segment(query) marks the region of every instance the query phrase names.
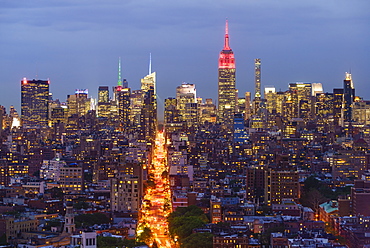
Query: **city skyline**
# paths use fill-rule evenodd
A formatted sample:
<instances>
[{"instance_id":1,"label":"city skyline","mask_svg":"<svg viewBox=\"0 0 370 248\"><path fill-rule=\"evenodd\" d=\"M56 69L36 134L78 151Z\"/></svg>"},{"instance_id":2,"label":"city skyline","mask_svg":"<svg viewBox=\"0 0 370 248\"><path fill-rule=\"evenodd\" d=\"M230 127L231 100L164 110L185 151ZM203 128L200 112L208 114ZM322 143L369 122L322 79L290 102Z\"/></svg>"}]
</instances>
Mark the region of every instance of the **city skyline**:
<instances>
[{"instance_id":1,"label":"city skyline","mask_svg":"<svg viewBox=\"0 0 370 248\"><path fill-rule=\"evenodd\" d=\"M286 90L290 81L323 82L325 92L331 92L333 88L341 88L344 73L351 70L355 87L364 99L369 99L370 95L363 94L366 88L366 69L370 63L369 59L364 52L369 39L364 33L370 17L366 14L368 3L364 1L349 4L344 1L323 3L318 1L299 3L289 1L277 4L270 1L247 2L233 1L227 4L217 0L211 4L192 1L185 3L170 4L163 0L155 5L147 1L121 3L117 1L90 4L66 2L53 4L40 1L32 3L3 3L0 31L1 35L0 42L2 49L0 63L3 89L0 94L1 100L0 104L8 107L13 104L20 113L20 81L24 77L29 78L50 79L50 90L55 98L65 101L68 94L73 94L76 88L87 88L92 98L97 98L98 87L106 85L111 87L117 84L118 75L117 66L118 57L122 58L122 77L128 80L130 89L140 89L140 79L147 74L149 62L149 54L152 53L153 69L157 74L159 100L158 105L163 105L164 99L175 96L177 87L183 82L195 83L199 97L217 99L217 56L223 44L224 23L227 16L229 22L230 44L235 52L237 73L236 78L236 86L241 97L246 90L254 93L254 58L262 58L261 89L268 85L274 85L276 89ZM65 19L65 11L72 14Z\"/></svg>"}]
</instances>

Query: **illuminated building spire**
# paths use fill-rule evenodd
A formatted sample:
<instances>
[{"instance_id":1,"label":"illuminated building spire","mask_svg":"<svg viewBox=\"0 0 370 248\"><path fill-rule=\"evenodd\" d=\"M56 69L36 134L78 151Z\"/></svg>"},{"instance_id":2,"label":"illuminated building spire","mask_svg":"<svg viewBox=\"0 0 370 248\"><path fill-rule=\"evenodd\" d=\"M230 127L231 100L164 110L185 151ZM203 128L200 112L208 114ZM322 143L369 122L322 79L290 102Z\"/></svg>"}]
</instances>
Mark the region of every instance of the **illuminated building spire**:
<instances>
[{"instance_id":1,"label":"illuminated building spire","mask_svg":"<svg viewBox=\"0 0 370 248\"><path fill-rule=\"evenodd\" d=\"M122 86L122 82L121 71L121 59L119 56L118 74L118 79L117 86Z\"/></svg>"},{"instance_id":2,"label":"illuminated building spire","mask_svg":"<svg viewBox=\"0 0 370 248\"><path fill-rule=\"evenodd\" d=\"M149 74L148 74L149 76L152 72L152 65L151 56L151 52L150 54L149 67Z\"/></svg>"},{"instance_id":3,"label":"illuminated building spire","mask_svg":"<svg viewBox=\"0 0 370 248\"><path fill-rule=\"evenodd\" d=\"M228 26L228 21L226 18L225 33L225 42L223 50L231 50L229 46L229 41Z\"/></svg>"}]
</instances>

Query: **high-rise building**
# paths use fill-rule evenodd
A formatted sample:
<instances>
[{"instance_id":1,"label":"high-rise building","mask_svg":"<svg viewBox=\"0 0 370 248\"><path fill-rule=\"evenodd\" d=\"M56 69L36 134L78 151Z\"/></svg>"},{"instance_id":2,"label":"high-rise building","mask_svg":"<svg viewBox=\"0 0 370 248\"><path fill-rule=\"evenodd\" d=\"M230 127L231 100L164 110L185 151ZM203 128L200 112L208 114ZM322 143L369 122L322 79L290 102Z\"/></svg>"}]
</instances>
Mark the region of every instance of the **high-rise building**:
<instances>
[{"instance_id":1,"label":"high-rise building","mask_svg":"<svg viewBox=\"0 0 370 248\"><path fill-rule=\"evenodd\" d=\"M245 129L244 120L243 114L237 113L239 114L235 114L234 121L234 142L241 143L245 143L248 139L248 135Z\"/></svg>"},{"instance_id":2,"label":"high-rise building","mask_svg":"<svg viewBox=\"0 0 370 248\"><path fill-rule=\"evenodd\" d=\"M257 99L261 99L261 59L257 58L256 60L255 58L255 98Z\"/></svg>"},{"instance_id":3,"label":"high-rise building","mask_svg":"<svg viewBox=\"0 0 370 248\"><path fill-rule=\"evenodd\" d=\"M109 101L109 87L107 86L99 86L98 91L98 103L108 103Z\"/></svg>"},{"instance_id":4,"label":"high-rise building","mask_svg":"<svg viewBox=\"0 0 370 248\"><path fill-rule=\"evenodd\" d=\"M355 90L354 85L352 79L351 73L346 73L346 76L344 80L343 95L343 121L347 122L352 120L352 104L354 100L355 94Z\"/></svg>"},{"instance_id":5,"label":"high-rise building","mask_svg":"<svg viewBox=\"0 0 370 248\"><path fill-rule=\"evenodd\" d=\"M130 126L131 121L130 120L130 99L131 93L130 88L122 88L119 86L117 86L117 93L118 107L119 119L120 127L125 130L126 129Z\"/></svg>"},{"instance_id":6,"label":"high-rise building","mask_svg":"<svg viewBox=\"0 0 370 248\"><path fill-rule=\"evenodd\" d=\"M130 120L132 121L132 125L140 129L141 121L140 122L141 111L143 104L143 92L140 90L133 90L131 94L130 101L131 101L130 106L131 106L130 115Z\"/></svg>"},{"instance_id":7,"label":"high-rise building","mask_svg":"<svg viewBox=\"0 0 370 248\"><path fill-rule=\"evenodd\" d=\"M234 54L232 50L229 45L228 22L226 19L225 39L224 43L224 47L219 56L218 75L218 101L219 121L226 125L228 127L232 129L233 121L234 116L236 108L237 97L235 72L236 72L235 65L235 61Z\"/></svg>"},{"instance_id":8,"label":"high-rise building","mask_svg":"<svg viewBox=\"0 0 370 248\"><path fill-rule=\"evenodd\" d=\"M265 89L264 96L266 100L266 108L269 115L276 113L276 104L277 106L276 97L276 90L274 86L266 86Z\"/></svg>"},{"instance_id":9,"label":"high-rise building","mask_svg":"<svg viewBox=\"0 0 370 248\"><path fill-rule=\"evenodd\" d=\"M318 93L317 92L316 97L315 110L316 108L315 114L318 127L320 131L326 126L334 122L334 106L333 108L334 101L334 94L332 93Z\"/></svg>"},{"instance_id":10,"label":"high-rise building","mask_svg":"<svg viewBox=\"0 0 370 248\"><path fill-rule=\"evenodd\" d=\"M156 74L154 71L152 74L149 68L149 75L145 76L141 81L141 89L143 96L143 103L140 120L141 120L141 137L148 142L154 141L157 129L157 108L156 85Z\"/></svg>"},{"instance_id":11,"label":"high-rise building","mask_svg":"<svg viewBox=\"0 0 370 248\"><path fill-rule=\"evenodd\" d=\"M202 124L206 122L215 123L217 118L216 110L216 106L213 103L212 99L208 98L205 103L201 103L199 106L199 122Z\"/></svg>"},{"instance_id":12,"label":"high-rise building","mask_svg":"<svg viewBox=\"0 0 370 248\"><path fill-rule=\"evenodd\" d=\"M178 123L179 121L179 116L177 106L177 99L173 98L169 98L165 99L164 120L165 125L173 123Z\"/></svg>"},{"instance_id":13,"label":"high-rise building","mask_svg":"<svg viewBox=\"0 0 370 248\"><path fill-rule=\"evenodd\" d=\"M67 98L67 104L69 112L69 116L74 115L80 116L84 116L90 109L91 105L91 100L88 96L88 90L86 89L76 89L75 94L73 95L68 95Z\"/></svg>"},{"instance_id":14,"label":"high-rise building","mask_svg":"<svg viewBox=\"0 0 370 248\"><path fill-rule=\"evenodd\" d=\"M294 110L293 110L295 117L302 118L307 120L311 118L313 114L312 95L312 85L311 83L301 82L297 82L295 83L290 83L289 86L289 90L293 93L291 94L292 98L293 106Z\"/></svg>"},{"instance_id":15,"label":"high-rise building","mask_svg":"<svg viewBox=\"0 0 370 248\"><path fill-rule=\"evenodd\" d=\"M244 117L246 121L247 120L250 119L251 115L251 93L249 92L245 92L245 113Z\"/></svg>"},{"instance_id":16,"label":"high-rise building","mask_svg":"<svg viewBox=\"0 0 370 248\"><path fill-rule=\"evenodd\" d=\"M98 91L98 116L100 117L104 117L108 118L110 115L110 111L109 92L109 87L107 86L99 86Z\"/></svg>"},{"instance_id":17,"label":"high-rise building","mask_svg":"<svg viewBox=\"0 0 370 248\"><path fill-rule=\"evenodd\" d=\"M342 109L343 101L343 89L333 89L333 109L334 121L334 125L342 125L343 123Z\"/></svg>"},{"instance_id":18,"label":"high-rise building","mask_svg":"<svg viewBox=\"0 0 370 248\"><path fill-rule=\"evenodd\" d=\"M176 88L176 92L177 108L179 110L180 118L181 121L185 121L186 104L189 103L195 103L196 101L196 93L195 84L191 84L187 83L184 82L184 83Z\"/></svg>"},{"instance_id":19,"label":"high-rise building","mask_svg":"<svg viewBox=\"0 0 370 248\"><path fill-rule=\"evenodd\" d=\"M27 80L25 77L21 82L21 114L24 127L25 126L48 126L48 121L49 91L49 87L50 81L42 80Z\"/></svg>"}]
</instances>

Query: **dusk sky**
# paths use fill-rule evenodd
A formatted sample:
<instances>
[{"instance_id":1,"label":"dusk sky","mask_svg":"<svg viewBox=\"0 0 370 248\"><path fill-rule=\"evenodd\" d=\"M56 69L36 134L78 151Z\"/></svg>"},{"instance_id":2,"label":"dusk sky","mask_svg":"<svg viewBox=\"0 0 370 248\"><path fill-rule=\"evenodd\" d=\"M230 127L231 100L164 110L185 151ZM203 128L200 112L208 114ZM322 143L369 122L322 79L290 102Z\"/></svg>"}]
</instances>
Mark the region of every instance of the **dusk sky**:
<instances>
[{"instance_id":1,"label":"dusk sky","mask_svg":"<svg viewBox=\"0 0 370 248\"><path fill-rule=\"evenodd\" d=\"M65 102L67 94L74 94L75 89L89 89L89 95L96 98L99 85L113 86L117 83L118 57L122 58L122 77L127 79L132 90L140 89L140 79L148 73L149 52L152 54L152 69L157 72L157 92L159 96L159 105L163 105L163 100L168 97L174 97L176 88L183 82L196 84L197 96L217 100L217 76L218 56L223 47L225 19L229 20L230 45L236 56L236 86L241 97L247 91L254 93L254 58L262 58L262 89L267 85L274 85L276 89L287 90L289 82L322 82L326 92L332 92L332 88L341 88L346 71L351 70L357 95L370 101L370 11L370 0L222 0L188 0L184 1L168 0L57 0L50 1L31 0L0 0L0 104L7 108L13 104L20 114L20 82L23 77L51 80L50 90L55 98Z\"/></svg>"}]
</instances>

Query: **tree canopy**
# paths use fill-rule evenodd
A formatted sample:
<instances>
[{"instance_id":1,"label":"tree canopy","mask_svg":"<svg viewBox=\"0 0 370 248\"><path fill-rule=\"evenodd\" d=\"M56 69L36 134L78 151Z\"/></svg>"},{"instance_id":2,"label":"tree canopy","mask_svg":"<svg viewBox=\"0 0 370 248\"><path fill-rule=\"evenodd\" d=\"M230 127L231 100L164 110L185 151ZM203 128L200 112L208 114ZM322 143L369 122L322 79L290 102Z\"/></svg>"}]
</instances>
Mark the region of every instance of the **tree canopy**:
<instances>
[{"instance_id":1,"label":"tree canopy","mask_svg":"<svg viewBox=\"0 0 370 248\"><path fill-rule=\"evenodd\" d=\"M208 233L193 233L194 229L203 227L208 221L208 219L204 213L199 207L195 206L190 206L188 207L178 207L175 211L170 214L168 218L169 224L169 229L170 235L174 238L176 237L181 247L191 248L194 247L212 247L212 239L213 235Z\"/></svg>"}]
</instances>

